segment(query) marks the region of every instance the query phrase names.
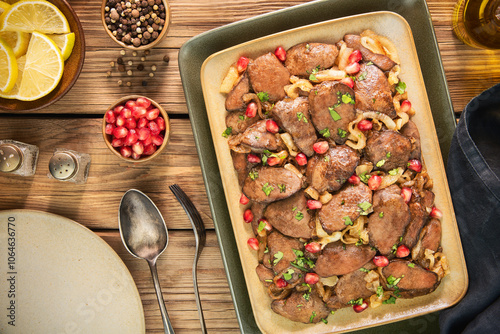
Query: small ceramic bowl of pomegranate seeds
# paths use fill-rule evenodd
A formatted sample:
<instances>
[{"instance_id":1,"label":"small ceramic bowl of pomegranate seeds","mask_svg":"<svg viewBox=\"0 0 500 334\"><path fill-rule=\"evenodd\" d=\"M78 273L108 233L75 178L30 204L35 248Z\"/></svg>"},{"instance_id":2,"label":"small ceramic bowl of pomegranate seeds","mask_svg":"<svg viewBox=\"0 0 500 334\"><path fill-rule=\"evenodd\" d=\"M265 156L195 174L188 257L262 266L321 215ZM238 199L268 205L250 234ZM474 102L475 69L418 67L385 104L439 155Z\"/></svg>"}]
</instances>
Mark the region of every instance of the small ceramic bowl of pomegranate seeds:
<instances>
[{"instance_id":1,"label":"small ceramic bowl of pomegranate seeds","mask_svg":"<svg viewBox=\"0 0 500 334\"><path fill-rule=\"evenodd\" d=\"M170 128L168 115L164 109L156 102L146 97L137 95L131 95L122 98L111 105L104 115L102 128L103 134L106 144L115 155L127 161L134 162L143 162L148 161L159 155L166 146L169 138Z\"/></svg>"}]
</instances>

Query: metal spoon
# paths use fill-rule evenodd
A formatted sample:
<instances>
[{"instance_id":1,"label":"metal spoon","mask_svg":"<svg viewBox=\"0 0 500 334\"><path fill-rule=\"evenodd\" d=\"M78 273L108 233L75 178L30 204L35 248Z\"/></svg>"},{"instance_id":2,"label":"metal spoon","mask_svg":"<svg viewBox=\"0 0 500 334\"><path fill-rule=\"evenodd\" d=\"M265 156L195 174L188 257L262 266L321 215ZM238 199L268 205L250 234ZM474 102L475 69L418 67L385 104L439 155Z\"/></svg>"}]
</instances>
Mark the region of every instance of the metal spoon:
<instances>
[{"instance_id":1,"label":"metal spoon","mask_svg":"<svg viewBox=\"0 0 500 334\"><path fill-rule=\"evenodd\" d=\"M129 189L123 196L120 204L119 213L119 224L120 234L123 242L128 251L134 256L146 260L150 268L158 300L164 326L165 333L170 334L175 334L170 322L159 283L156 265L157 258L166 249L168 242L168 233L166 225L160 212L151 199L141 192L134 189Z\"/></svg>"}]
</instances>

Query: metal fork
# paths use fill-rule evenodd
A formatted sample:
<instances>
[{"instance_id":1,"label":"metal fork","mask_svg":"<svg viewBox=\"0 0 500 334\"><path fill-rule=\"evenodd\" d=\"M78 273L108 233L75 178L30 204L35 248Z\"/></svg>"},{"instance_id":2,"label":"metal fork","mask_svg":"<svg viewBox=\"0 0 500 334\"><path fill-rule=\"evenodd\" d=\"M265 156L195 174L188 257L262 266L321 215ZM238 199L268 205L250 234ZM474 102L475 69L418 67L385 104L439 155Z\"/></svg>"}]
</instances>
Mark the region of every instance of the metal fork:
<instances>
[{"instance_id":1,"label":"metal fork","mask_svg":"<svg viewBox=\"0 0 500 334\"><path fill-rule=\"evenodd\" d=\"M194 286L194 290L196 299L202 332L203 334L207 333L201 304L199 296L197 280L197 264L198 260L206 241L206 232L204 224L198 211L192 202L180 187L176 184L169 186L169 187L172 192L185 210L192 225L196 242L196 250L193 265L192 273Z\"/></svg>"}]
</instances>

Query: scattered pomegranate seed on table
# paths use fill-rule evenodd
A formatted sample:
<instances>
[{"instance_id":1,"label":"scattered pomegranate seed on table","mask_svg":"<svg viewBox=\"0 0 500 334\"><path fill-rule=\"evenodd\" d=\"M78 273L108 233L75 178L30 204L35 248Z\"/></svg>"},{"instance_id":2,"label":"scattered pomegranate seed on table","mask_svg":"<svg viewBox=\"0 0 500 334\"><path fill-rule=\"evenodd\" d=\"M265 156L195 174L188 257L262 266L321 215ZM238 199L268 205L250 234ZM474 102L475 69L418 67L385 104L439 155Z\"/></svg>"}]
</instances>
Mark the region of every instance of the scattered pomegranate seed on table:
<instances>
[{"instance_id":1,"label":"scattered pomegranate seed on table","mask_svg":"<svg viewBox=\"0 0 500 334\"><path fill-rule=\"evenodd\" d=\"M373 263L378 267L384 267L388 265L389 263L388 257L380 255L379 256L374 256L373 261Z\"/></svg>"}]
</instances>

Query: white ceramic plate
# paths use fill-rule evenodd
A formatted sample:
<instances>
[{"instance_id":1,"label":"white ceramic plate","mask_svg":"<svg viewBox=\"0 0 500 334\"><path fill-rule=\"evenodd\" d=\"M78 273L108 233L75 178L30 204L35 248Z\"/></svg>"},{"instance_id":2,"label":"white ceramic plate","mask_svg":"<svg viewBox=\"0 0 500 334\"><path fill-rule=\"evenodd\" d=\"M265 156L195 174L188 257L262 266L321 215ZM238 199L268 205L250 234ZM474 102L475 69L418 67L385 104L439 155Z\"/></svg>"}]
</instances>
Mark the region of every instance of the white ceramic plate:
<instances>
[{"instance_id":1,"label":"white ceramic plate","mask_svg":"<svg viewBox=\"0 0 500 334\"><path fill-rule=\"evenodd\" d=\"M468 281L463 253L435 128L410 27L403 17L391 12L375 12L327 21L278 33L235 46L211 55L204 63L201 70L201 82L213 140L240 258L256 323L263 333L336 333L380 325L437 311L455 304L463 297L467 289ZM246 243L249 237L253 237L250 225L243 222L242 214L244 209L238 202L241 194L227 142L221 135L226 128L225 121L226 112L224 106L225 96L219 93L219 87L230 65L243 55L254 58L273 50L280 45L287 49L296 44L304 42L318 42L335 43L347 33L359 33L367 28L391 39L398 49L402 71L399 78L407 84L408 97L417 113L412 119L417 124L421 137L422 153L427 169L434 181L434 191L436 195L436 205L443 211L442 228L442 246L451 266L451 272L433 293L413 299L399 299L396 305L386 305L357 314L350 308L341 309L328 318L328 324L304 324L293 322L274 313L270 307L271 302L266 289L258 279L255 270L258 263L255 252L250 251Z\"/></svg>"},{"instance_id":2,"label":"white ceramic plate","mask_svg":"<svg viewBox=\"0 0 500 334\"><path fill-rule=\"evenodd\" d=\"M2 310L0 320L0 333L145 333L144 315L141 300L135 284L126 266L110 246L93 232L72 220L52 214L37 211L23 210L0 211L0 264L1 277L0 292L0 305Z\"/></svg>"}]
</instances>

